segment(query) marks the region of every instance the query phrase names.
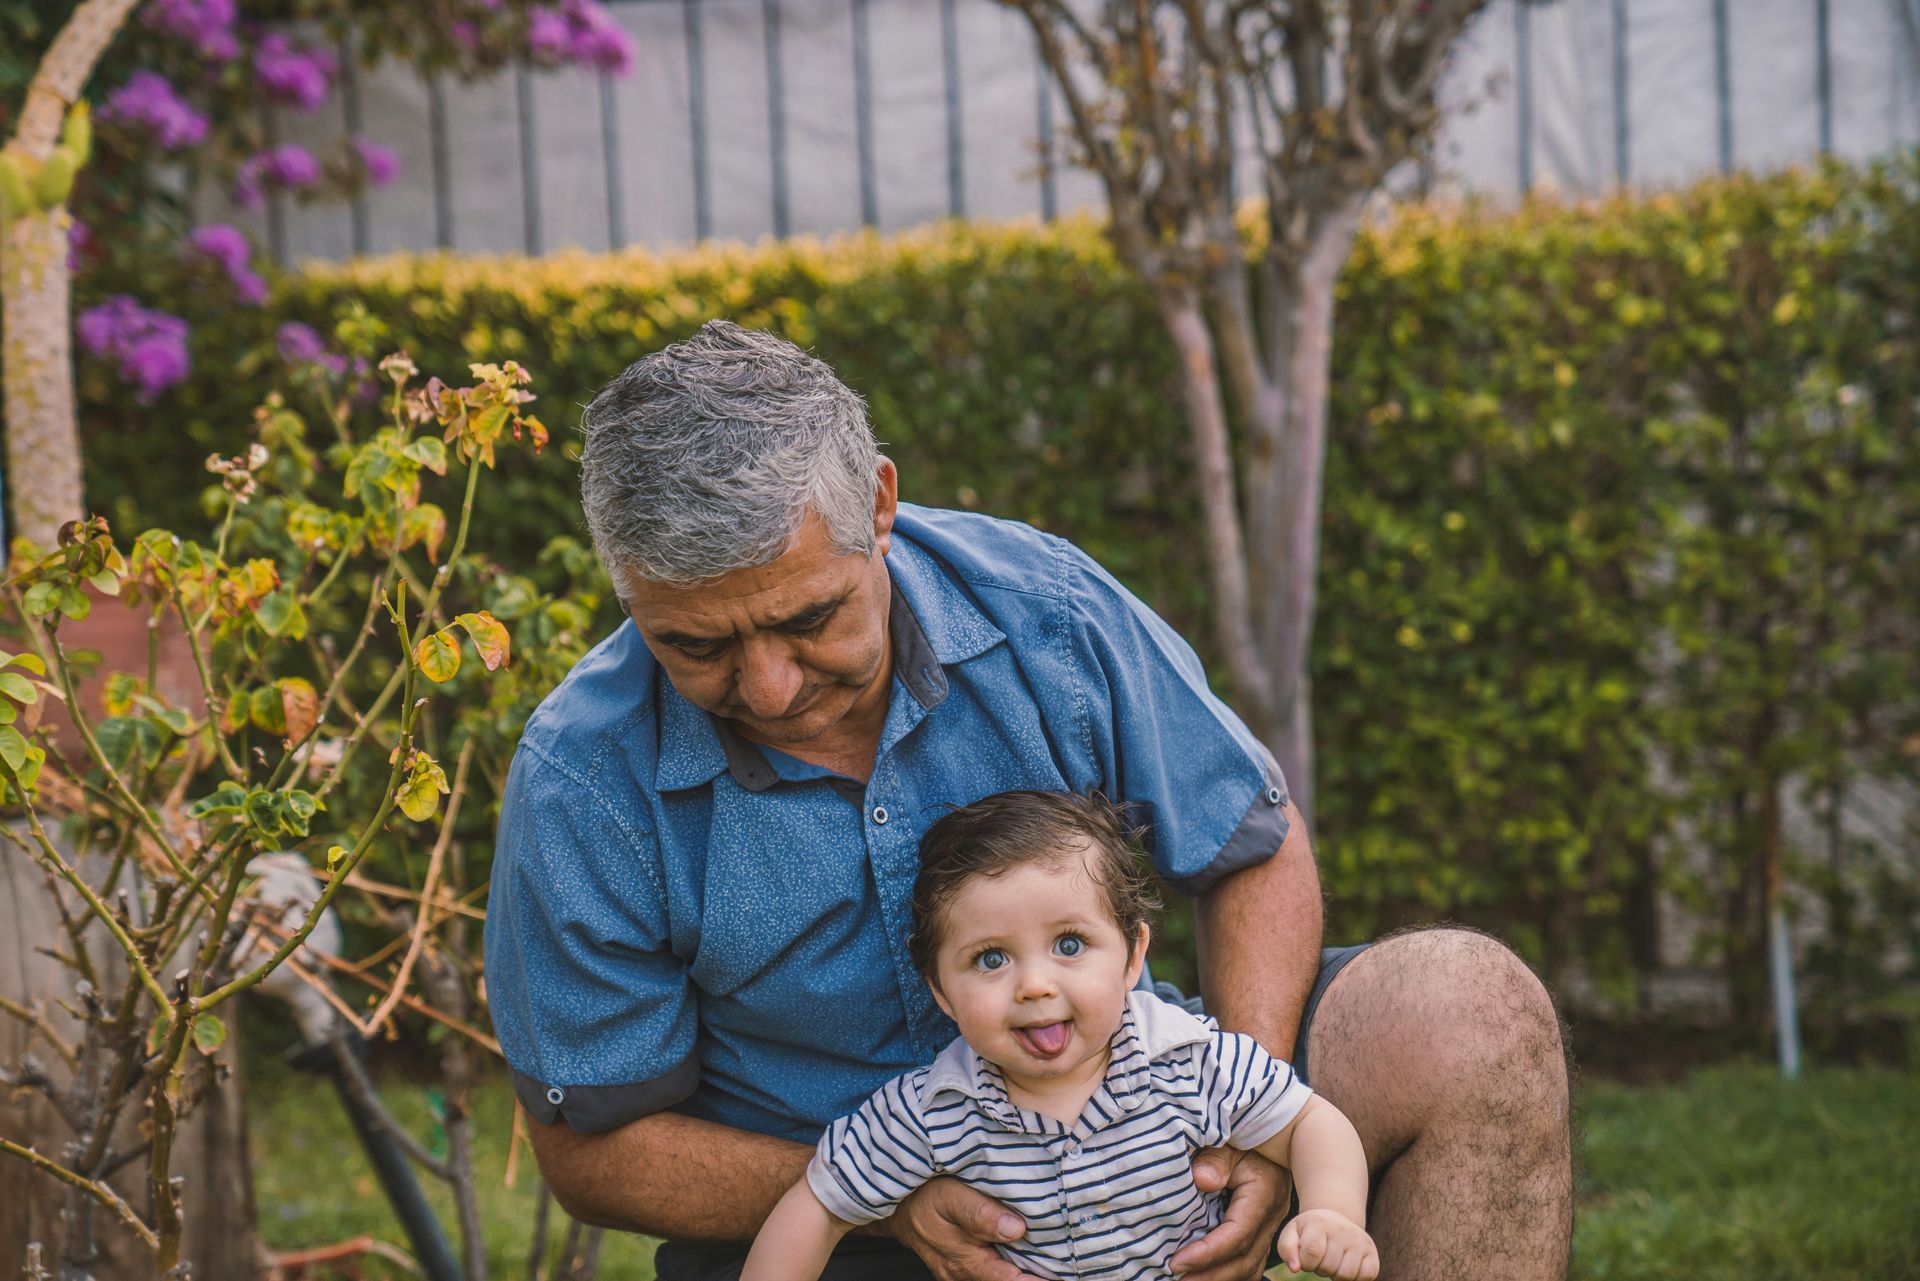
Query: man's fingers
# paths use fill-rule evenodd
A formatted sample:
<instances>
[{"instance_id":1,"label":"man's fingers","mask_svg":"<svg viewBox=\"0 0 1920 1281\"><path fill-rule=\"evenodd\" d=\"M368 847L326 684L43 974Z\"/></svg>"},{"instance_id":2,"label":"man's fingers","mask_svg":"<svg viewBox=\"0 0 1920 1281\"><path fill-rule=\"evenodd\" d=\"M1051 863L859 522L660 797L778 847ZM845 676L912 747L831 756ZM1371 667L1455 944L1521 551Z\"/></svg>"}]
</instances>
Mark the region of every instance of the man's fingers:
<instances>
[{"instance_id":1,"label":"man's fingers","mask_svg":"<svg viewBox=\"0 0 1920 1281\"><path fill-rule=\"evenodd\" d=\"M1192 1164L1192 1175L1195 1186L1203 1193L1214 1193L1224 1188L1240 1154L1234 1148L1205 1148L1196 1154Z\"/></svg>"}]
</instances>

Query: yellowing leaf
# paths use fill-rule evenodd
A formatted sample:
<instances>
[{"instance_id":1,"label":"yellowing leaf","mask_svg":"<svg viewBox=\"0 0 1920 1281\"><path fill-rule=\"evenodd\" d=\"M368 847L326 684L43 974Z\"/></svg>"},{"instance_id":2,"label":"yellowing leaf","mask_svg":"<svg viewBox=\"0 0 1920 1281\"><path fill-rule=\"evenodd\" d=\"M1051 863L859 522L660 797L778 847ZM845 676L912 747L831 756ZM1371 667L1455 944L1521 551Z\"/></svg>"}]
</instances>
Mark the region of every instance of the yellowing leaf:
<instances>
[{"instance_id":1,"label":"yellowing leaf","mask_svg":"<svg viewBox=\"0 0 1920 1281\"><path fill-rule=\"evenodd\" d=\"M409 776L400 788L396 800L403 812L414 821L426 821L435 815L439 806L439 795L450 791L444 772L425 752L415 756Z\"/></svg>"},{"instance_id":2,"label":"yellowing leaf","mask_svg":"<svg viewBox=\"0 0 1920 1281\"><path fill-rule=\"evenodd\" d=\"M436 683L443 683L456 675L461 661L459 647L450 629L442 629L422 639L414 648L413 661L422 674Z\"/></svg>"},{"instance_id":3,"label":"yellowing leaf","mask_svg":"<svg viewBox=\"0 0 1920 1281\"><path fill-rule=\"evenodd\" d=\"M318 725L319 701L317 692L311 683L301 678L284 678L276 682L282 705L285 728L284 737L291 742L300 742Z\"/></svg>"},{"instance_id":4,"label":"yellowing leaf","mask_svg":"<svg viewBox=\"0 0 1920 1281\"><path fill-rule=\"evenodd\" d=\"M486 610L475 613L464 613L457 616L455 622L466 630L473 641L480 658L489 671L496 670L509 662L510 639L506 627Z\"/></svg>"},{"instance_id":5,"label":"yellowing leaf","mask_svg":"<svg viewBox=\"0 0 1920 1281\"><path fill-rule=\"evenodd\" d=\"M192 1040L201 1054L211 1056L224 1044L227 1034L226 1026L218 1017L210 1014L204 1014L194 1019L192 1027Z\"/></svg>"}]
</instances>

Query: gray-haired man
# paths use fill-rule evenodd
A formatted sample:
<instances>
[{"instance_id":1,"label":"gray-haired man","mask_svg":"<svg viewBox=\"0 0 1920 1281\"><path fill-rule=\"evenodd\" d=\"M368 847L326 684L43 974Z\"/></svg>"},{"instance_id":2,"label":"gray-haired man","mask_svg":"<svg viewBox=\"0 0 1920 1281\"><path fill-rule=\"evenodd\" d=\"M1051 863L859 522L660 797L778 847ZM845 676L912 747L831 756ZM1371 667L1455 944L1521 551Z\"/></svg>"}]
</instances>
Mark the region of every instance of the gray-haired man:
<instances>
[{"instance_id":1,"label":"gray-haired man","mask_svg":"<svg viewBox=\"0 0 1920 1281\"><path fill-rule=\"evenodd\" d=\"M667 1237L656 1263L663 1281L736 1276L748 1239L802 1170L818 1133L892 1075L927 1062L953 1037L907 955L908 907L920 832L951 805L1018 788L1103 792L1152 816L1151 855L1163 880L1196 898L1206 1010L1294 1063L1356 1123L1377 1179L1372 1227L1389 1277L1453 1276L1472 1267L1508 1278L1559 1276L1566 1266L1571 1196L1566 1070L1551 1002L1522 962L1483 935L1439 929L1322 953L1319 887L1306 835L1267 752L1211 693L1191 648L1100 568L1066 542L1008 522L899 503L893 465L878 455L860 401L820 362L775 337L714 321L689 340L633 364L589 406L582 495L589 523L631 620L584 659L527 725L503 807L487 938L490 1004L548 1183L576 1217ZM1021 1274L990 1248L1025 1226L995 1201L946 1178L909 1196L878 1237L850 1237L827 1276L1013 1279ZM1175 1255L1173 1271L1209 1281L1254 1277L1287 1210L1284 1176L1257 1156L1214 1150L1195 1159L1194 1181L1231 1197L1223 1226ZM1095 1197L1082 1230L1100 1231Z\"/></svg>"}]
</instances>

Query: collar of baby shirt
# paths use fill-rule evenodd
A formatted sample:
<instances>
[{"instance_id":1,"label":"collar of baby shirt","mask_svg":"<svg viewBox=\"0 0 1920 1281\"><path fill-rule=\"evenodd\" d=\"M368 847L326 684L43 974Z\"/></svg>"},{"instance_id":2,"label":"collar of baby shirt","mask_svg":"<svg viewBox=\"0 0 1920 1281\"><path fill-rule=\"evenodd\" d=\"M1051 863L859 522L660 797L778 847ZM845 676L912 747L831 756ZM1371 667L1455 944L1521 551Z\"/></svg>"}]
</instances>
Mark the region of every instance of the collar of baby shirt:
<instances>
[{"instance_id":1,"label":"collar of baby shirt","mask_svg":"<svg viewBox=\"0 0 1920 1281\"><path fill-rule=\"evenodd\" d=\"M1114 1033L1106 1075L1095 1099L1104 1094L1122 1109L1132 1112L1147 1095L1152 1063L1184 1048L1211 1039L1210 1024L1142 989L1129 992L1120 1025ZM927 1105L941 1093L952 1092L972 1099L985 1115L1008 1130L1027 1130L1021 1109L1010 1099L999 1066L981 1058L964 1039L956 1039L930 1064L921 1094Z\"/></svg>"}]
</instances>

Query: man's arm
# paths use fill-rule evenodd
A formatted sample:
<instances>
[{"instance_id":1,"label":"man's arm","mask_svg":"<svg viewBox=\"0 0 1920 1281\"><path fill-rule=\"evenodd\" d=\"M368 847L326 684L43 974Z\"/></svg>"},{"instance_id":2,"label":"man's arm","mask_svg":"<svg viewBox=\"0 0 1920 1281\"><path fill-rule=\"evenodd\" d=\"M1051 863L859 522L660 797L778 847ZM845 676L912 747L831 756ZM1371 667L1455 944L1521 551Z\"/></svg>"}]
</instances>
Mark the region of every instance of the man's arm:
<instances>
[{"instance_id":1,"label":"man's arm","mask_svg":"<svg viewBox=\"0 0 1920 1281\"><path fill-rule=\"evenodd\" d=\"M602 1134L578 1134L563 1122L547 1125L529 1121L532 1144L542 1172L557 1200L573 1217L590 1224L690 1241L732 1241L753 1238L782 1195L803 1177L813 1146L758 1134L670 1112L649 1115Z\"/></svg>"},{"instance_id":2,"label":"man's arm","mask_svg":"<svg viewBox=\"0 0 1920 1281\"><path fill-rule=\"evenodd\" d=\"M1290 826L1275 857L1230 874L1197 899L1196 920L1200 984L1209 1011L1225 1030L1250 1034L1273 1056L1290 1061L1304 1005L1317 976L1323 924L1320 885L1304 820L1290 801L1285 811Z\"/></svg>"}]
</instances>

